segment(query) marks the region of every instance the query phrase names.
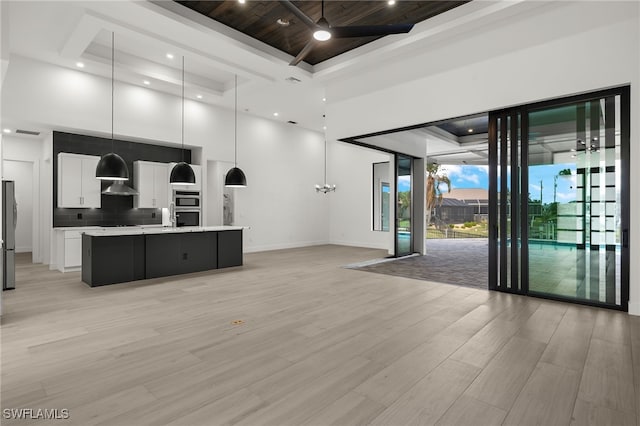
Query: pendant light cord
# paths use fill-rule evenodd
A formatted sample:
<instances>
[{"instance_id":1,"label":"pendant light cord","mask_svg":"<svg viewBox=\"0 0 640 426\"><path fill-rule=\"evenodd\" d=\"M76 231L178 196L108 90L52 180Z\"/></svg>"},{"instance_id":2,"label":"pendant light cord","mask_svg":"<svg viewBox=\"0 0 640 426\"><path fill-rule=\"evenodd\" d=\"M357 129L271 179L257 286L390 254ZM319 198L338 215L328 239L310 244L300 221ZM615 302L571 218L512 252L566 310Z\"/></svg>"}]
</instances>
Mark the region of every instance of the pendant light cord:
<instances>
[{"instance_id":1,"label":"pendant light cord","mask_svg":"<svg viewBox=\"0 0 640 426\"><path fill-rule=\"evenodd\" d=\"M325 149L324 168L324 184L328 183L327 182L327 145L326 134L325 136Z\"/></svg>"},{"instance_id":2,"label":"pendant light cord","mask_svg":"<svg viewBox=\"0 0 640 426\"><path fill-rule=\"evenodd\" d=\"M114 149L114 55L115 50L114 43L114 32L112 32L112 56L111 60L112 64L111 71L111 93L111 130L112 148L111 152L115 152Z\"/></svg>"},{"instance_id":3,"label":"pendant light cord","mask_svg":"<svg viewBox=\"0 0 640 426\"><path fill-rule=\"evenodd\" d=\"M326 114L323 114L324 134L324 180L323 184L327 185L327 148L326 127Z\"/></svg>"},{"instance_id":4,"label":"pendant light cord","mask_svg":"<svg viewBox=\"0 0 640 426\"><path fill-rule=\"evenodd\" d=\"M182 56L182 106L181 119L182 123L181 124L181 135L182 153L181 157L182 159L183 164L184 162L184 114L185 94L184 96L185 88L185 73L184 56Z\"/></svg>"},{"instance_id":5,"label":"pendant light cord","mask_svg":"<svg viewBox=\"0 0 640 426\"><path fill-rule=\"evenodd\" d=\"M321 17L324 17L324 0L322 0L321 5Z\"/></svg>"},{"instance_id":6,"label":"pendant light cord","mask_svg":"<svg viewBox=\"0 0 640 426\"><path fill-rule=\"evenodd\" d=\"M238 97L238 78L236 73L235 78L235 104L234 127L234 164L237 168L237 125L238 105L237 99Z\"/></svg>"}]
</instances>

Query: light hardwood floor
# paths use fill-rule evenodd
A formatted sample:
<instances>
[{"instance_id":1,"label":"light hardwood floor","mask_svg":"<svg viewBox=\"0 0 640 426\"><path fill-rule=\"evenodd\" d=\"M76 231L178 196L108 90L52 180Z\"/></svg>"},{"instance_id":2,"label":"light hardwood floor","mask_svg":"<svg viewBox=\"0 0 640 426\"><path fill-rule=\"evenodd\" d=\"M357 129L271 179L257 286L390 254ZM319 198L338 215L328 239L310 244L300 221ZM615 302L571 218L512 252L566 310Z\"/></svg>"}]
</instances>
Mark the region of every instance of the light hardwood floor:
<instances>
[{"instance_id":1,"label":"light hardwood floor","mask_svg":"<svg viewBox=\"0 0 640 426\"><path fill-rule=\"evenodd\" d=\"M383 256L381 251L337 246L322 246L245 255L245 267L94 288L82 284L79 273L60 274L41 265L19 264L17 290L3 293L1 408L69 409L69 420L2 420L2 424L145 425L406 425L413 424L462 425L640 425L640 318L617 312L341 268L342 265Z\"/></svg>"}]
</instances>

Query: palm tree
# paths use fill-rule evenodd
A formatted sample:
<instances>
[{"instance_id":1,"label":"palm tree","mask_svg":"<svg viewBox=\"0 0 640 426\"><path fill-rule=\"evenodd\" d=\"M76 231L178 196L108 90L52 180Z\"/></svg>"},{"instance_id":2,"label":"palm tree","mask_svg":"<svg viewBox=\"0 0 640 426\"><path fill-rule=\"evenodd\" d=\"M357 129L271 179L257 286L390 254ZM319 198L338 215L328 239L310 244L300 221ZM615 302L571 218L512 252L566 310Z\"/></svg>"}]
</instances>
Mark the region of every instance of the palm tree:
<instances>
[{"instance_id":1,"label":"palm tree","mask_svg":"<svg viewBox=\"0 0 640 426\"><path fill-rule=\"evenodd\" d=\"M451 192L451 183L446 173L439 173L440 165L436 163L431 163L426 166L426 207L427 211L426 218L426 229L429 226L432 212L433 209L442 204L443 197L443 193L440 187L441 184L446 185L448 194Z\"/></svg>"}]
</instances>

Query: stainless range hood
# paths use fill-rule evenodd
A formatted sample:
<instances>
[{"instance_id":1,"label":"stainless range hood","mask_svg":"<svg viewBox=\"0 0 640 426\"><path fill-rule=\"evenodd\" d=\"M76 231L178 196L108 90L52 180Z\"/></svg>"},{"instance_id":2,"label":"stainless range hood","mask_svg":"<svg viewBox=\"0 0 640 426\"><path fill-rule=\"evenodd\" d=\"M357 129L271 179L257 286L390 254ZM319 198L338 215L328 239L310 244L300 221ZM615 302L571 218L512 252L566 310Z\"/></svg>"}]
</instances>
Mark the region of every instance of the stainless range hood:
<instances>
[{"instance_id":1,"label":"stainless range hood","mask_svg":"<svg viewBox=\"0 0 640 426\"><path fill-rule=\"evenodd\" d=\"M138 191L126 185L125 185L123 181L115 181L103 191L102 190L102 194L107 195L128 196L135 195L139 195Z\"/></svg>"}]
</instances>

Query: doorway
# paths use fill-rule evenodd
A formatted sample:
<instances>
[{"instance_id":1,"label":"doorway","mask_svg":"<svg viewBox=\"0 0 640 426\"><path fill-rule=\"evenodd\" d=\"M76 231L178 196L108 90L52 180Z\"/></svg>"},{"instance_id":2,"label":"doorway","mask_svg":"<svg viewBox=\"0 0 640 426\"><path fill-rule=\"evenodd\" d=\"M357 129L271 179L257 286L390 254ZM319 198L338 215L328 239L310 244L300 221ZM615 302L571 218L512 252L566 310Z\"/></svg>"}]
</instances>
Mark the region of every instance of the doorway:
<instances>
[{"instance_id":1,"label":"doorway","mask_svg":"<svg viewBox=\"0 0 640 426\"><path fill-rule=\"evenodd\" d=\"M629 266L628 237L629 215L629 87L625 87L493 112L489 119L490 191L490 256L489 284L492 289L624 310L628 308Z\"/></svg>"},{"instance_id":2,"label":"doorway","mask_svg":"<svg viewBox=\"0 0 640 426\"><path fill-rule=\"evenodd\" d=\"M37 236L34 232L34 163L29 161L9 160L3 160L3 180L10 180L15 182L15 194L18 214L17 218L15 234L15 249L16 253L29 253L20 257L28 256L31 263L31 258L34 247L34 242L38 241Z\"/></svg>"}]
</instances>

